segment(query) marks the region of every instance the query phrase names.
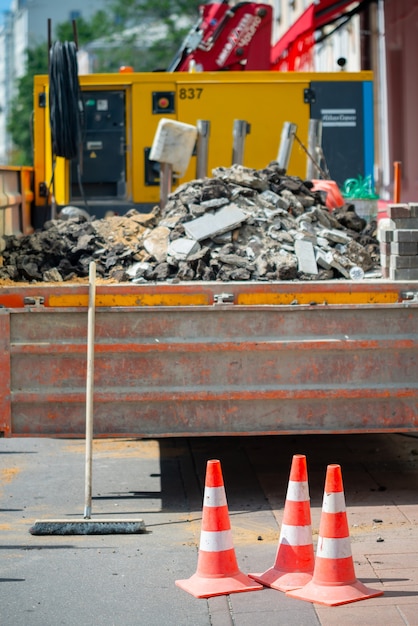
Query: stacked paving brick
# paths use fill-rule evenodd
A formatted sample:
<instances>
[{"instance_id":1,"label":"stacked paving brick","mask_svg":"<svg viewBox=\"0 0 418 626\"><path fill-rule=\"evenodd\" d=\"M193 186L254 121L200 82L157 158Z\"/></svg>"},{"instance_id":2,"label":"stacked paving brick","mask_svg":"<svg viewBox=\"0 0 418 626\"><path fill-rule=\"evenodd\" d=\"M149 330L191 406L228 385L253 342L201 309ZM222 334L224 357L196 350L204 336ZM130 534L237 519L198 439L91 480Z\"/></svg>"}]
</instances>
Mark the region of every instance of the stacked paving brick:
<instances>
[{"instance_id":1,"label":"stacked paving brick","mask_svg":"<svg viewBox=\"0 0 418 626\"><path fill-rule=\"evenodd\" d=\"M385 227L380 230L378 237L380 244L382 275L383 278L388 278L392 280L418 280L418 204L411 203L407 204L393 204L389 205L387 210L388 220L385 220Z\"/></svg>"}]
</instances>

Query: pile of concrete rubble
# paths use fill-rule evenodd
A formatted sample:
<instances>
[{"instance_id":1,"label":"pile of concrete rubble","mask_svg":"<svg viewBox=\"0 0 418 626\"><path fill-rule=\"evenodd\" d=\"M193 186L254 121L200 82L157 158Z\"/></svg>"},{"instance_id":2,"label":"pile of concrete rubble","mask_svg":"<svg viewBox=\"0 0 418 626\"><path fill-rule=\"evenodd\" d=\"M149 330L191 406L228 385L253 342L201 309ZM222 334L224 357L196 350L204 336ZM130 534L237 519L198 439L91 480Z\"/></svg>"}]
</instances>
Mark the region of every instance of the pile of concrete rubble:
<instances>
[{"instance_id":1,"label":"pile of concrete rubble","mask_svg":"<svg viewBox=\"0 0 418 626\"><path fill-rule=\"evenodd\" d=\"M140 213L133 209L123 216L114 215L103 219L89 218L88 213L68 207L57 219L47 222L43 229L27 236L6 238L0 270L0 278L15 281L34 281L59 282L87 276L91 260L95 260L98 277L124 282L169 281L261 281L345 279L356 276L379 276L380 264L379 245L376 238L376 223L368 224L356 214L353 204L331 211L326 207L324 192L313 191L311 182L287 175L273 162L260 171L238 165L214 169L212 178L194 180L181 186L169 196L164 209L157 206L149 213Z\"/></svg>"}]
</instances>

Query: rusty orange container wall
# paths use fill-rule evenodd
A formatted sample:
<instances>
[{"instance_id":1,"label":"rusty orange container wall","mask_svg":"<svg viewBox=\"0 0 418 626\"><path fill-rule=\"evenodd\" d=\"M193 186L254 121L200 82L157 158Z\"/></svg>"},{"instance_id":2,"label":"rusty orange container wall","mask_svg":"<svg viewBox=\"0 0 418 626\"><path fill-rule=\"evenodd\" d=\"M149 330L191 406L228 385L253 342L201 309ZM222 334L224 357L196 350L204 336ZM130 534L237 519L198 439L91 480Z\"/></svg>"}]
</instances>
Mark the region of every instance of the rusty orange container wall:
<instances>
[{"instance_id":1,"label":"rusty orange container wall","mask_svg":"<svg viewBox=\"0 0 418 626\"><path fill-rule=\"evenodd\" d=\"M96 304L94 407L95 436L131 436L156 437L171 436L315 433L388 432L416 431L418 423L418 341L417 337L418 303L403 299L415 289L414 283L382 282L368 284L331 281L325 284L307 283L302 285L276 284L243 284L127 285L97 286ZM36 285L21 287L3 287L0 293L0 339L1 343L0 422L4 436L84 436L87 321L87 287L78 285L48 286ZM291 296L302 304L291 305ZM227 289L229 302L223 301Z\"/></svg>"}]
</instances>

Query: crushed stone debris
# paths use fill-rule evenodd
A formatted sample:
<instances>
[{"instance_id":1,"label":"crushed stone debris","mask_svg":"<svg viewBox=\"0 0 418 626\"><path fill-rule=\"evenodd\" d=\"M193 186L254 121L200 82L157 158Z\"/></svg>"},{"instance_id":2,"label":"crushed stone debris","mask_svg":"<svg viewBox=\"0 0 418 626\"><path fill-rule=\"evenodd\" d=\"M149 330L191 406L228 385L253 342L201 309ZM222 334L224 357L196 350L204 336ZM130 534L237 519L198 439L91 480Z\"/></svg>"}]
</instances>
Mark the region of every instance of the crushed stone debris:
<instances>
[{"instance_id":1,"label":"crushed stone debris","mask_svg":"<svg viewBox=\"0 0 418 626\"><path fill-rule=\"evenodd\" d=\"M376 222L368 223L356 213L352 203L331 211L325 206L325 192L313 191L313 182L286 175L275 161L263 169L257 170L238 165L213 169L212 177L194 180L180 186L169 196L165 208L155 206L150 213L141 213L133 208L124 215L114 215L101 219L92 218L84 209L65 208L56 219L48 221L41 230L25 236L5 236L4 249L0 258L0 280L15 282L56 282L69 281L88 276L90 261L96 261L97 277L123 282L244 281L300 281L349 279L352 268L361 268L365 277L380 277L380 255Z\"/></svg>"}]
</instances>

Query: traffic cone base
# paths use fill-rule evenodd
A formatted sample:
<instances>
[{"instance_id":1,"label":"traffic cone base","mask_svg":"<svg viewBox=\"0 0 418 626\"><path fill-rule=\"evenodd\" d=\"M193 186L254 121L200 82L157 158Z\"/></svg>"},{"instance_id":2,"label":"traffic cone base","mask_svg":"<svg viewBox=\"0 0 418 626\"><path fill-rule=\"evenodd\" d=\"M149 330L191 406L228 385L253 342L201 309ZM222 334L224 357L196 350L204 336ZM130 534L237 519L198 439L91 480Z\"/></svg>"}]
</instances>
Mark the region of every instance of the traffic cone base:
<instances>
[{"instance_id":1,"label":"traffic cone base","mask_svg":"<svg viewBox=\"0 0 418 626\"><path fill-rule=\"evenodd\" d=\"M372 589L366 586L358 580L352 584L334 585L323 586L316 583L313 580L303 587L303 588L286 592L287 596L298 599L303 600L322 605L331 606L337 606L367 599L383 595L383 591Z\"/></svg>"},{"instance_id":2,"label":"traffic cone base","mask_svg":"<svg viewBox=\"0 0 418 626\"><path fill-rule=\"evenodd\" d=\"M264 587L252 580L244 574L240 572L233 576L212 578L203 577L196 572L195 574L188 579L175 581L175 584L182 589L197 598L206 598L234 593L260 590Z\"/></svg>"},{"instance_id":3,"label":"traffic cone base","mask_svg":"<svg viewBox=\"0 0 418 626\"><path fill-rule=\"evenodd\" d=\"M296 589L299 589L307 584L312 578L312 574L301 572L287 572L279 571L273 567L262 574L249 574L250 577L256 581L268 587L284 592Z\"/></svg>"}]
</instances>

